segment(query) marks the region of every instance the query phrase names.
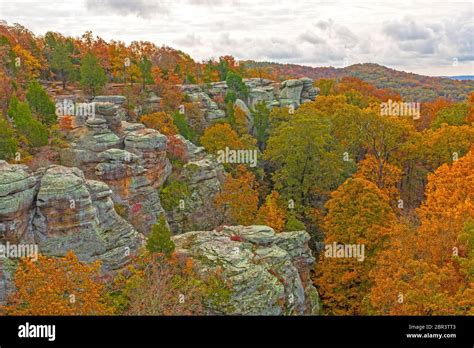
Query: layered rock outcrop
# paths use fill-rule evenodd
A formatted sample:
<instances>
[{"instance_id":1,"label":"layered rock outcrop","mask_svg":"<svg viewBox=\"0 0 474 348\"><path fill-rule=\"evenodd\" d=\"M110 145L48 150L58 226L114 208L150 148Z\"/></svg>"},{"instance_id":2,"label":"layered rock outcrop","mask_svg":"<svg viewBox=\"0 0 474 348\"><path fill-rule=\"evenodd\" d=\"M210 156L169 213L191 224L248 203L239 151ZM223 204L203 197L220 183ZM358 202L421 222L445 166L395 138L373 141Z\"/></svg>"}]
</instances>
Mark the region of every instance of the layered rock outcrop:
<instances>
[{"instance_id":1,"label":"layered rock outcrop","mask_svg":"<svg viewBox=\"0 0 474 348\"><path fill-rule=\"evenodd\" d=\"M237 315L287 315L318 314L320 310L319 297L309 278L310 267L315 262L307 243L310 238L308 233L303 231L276 233L268 226L224 226L222 230L189 232L173 237L178 255L193 258L200 272L204 274L212 273L218 271L230 286L230 298L226 303L214 304L210 311L218 314Z\"/></svg>"},{"instance_id":2,"label":"layered rock outcrop","mask_svg":"<svg viewBox=\"0 0 474 348\"><path fill-rule=\"evenodd\" d=\"M223 216L216 211L214 202L216 194L219 192L225 177L225 173L222 164L218 163L215 157L206 153L203 147L196 146L181 136L175 136L184 146L186 162L181 170L172 177L172 180L177 181L185 187L186 194L179 199L178 204L166 205L166 214L171 230L175 234L198 229L202 230L211 229L221 224L223 220ZM165 185L163 189L166 191L169 186ZM168 185L173 185L171 181Z\"/></svg>"},{"instance_id":3,"label":"layered rock outcrop","mask_svg":"<svg viewBox=\"0 0 474 348\"><path fill-rule=\"evenodd\" d=\"M114 202L119 205L121 212L133 225L140 232L147 234L160 215L164 212L157 191L171 171L171 165L166 155L167 138L156 130L148 129L141 123L129 123L125 121L124 110L115 104L109 103L96 103L96 114L86 119L85 124L69 133L70 147L62 151L61 156L62 165L81 168L88 179L100 180L108 184L111 189ZM114 100L114 96L109 96L107 100ZM120 103L123 99L116 96Z\"/></svg>"},{"instance_id":4,"label":"layered rock outcrop","mask_svg":"<svg viewBox=\"0 0 474 348\"><path fill-rule=\"evenodd\" d=\"M0 207L5 207L0 214L0 225L4 231L1 237L1 242L18 243L36 243L39 247L39 251L48 255L64 255L68 250L72 250L84 261L102 260L105 269L118 269L127 262L131 253L141 245L143 239L133 227L116 213L111 197L112 193L109 187L104 183L86 179L80 169L53 165L31 173L24 165L12 165L0 160Z\"/></svg>"},{"instance_id":5,"label":"layered rock outcrop","mask_svg":"<svg viewBox=\"0 0 474 348\"><path fill-rule=\"evenodd\" d=\"M226 116L224 111L219 109L217 103L213 101L209 95L204 92L202 88L198 85L182 85L181 88L182 92L186 95L190 102L198 104L207 122L211 122L217 119L222 119Z\"/></svg>"},{"instance_id":6,"label":"layered rock outcrop","mask_svg":"<svg viewBox=\"0 0 474 348\"><path fill-rule=\"evenodd\" d=\"M302 104L310 101L314 101L319 92L318 88L313 87L313 80L305 77L304 78L287 80L280 83L272 80L260 78L255 78L243 79L244 84L246 85L249 93L247 100L241 101L246 105L247 109L253 109L257 103L264 102L269 108L278 107L285 107L292 105L296 108ZM225 112L219 108L215 100L224 100L228 88L225 81L213 82L209 86L191 85L184 85L180 86L191 102L198 103L208 122L225 117Z\"/></svg>"},{"instance_id":7,"label":"layered rock outcrop","mask_svg":"<svg viewBox=\"0 0 474 348\"><path fill-rule=\"evenodd\" d=\"M27 238L28 227L32 217L32 212L31 208L37 192L37 179L35 175L29 171L28 167L24 165L10 165L4 161L0 161L0 242L7 240L16 243Z\"/></svg>"},{"instance_id":8,"label":"layered rock outcrop","mask_svg":"<svg viewBox=\"0 0 474 348\"><path fill-rule=\"evenodd\" d=\"M118 215L114 208L111 190L105 183L86 179L80 169L53 165L33 173L25 166L8 164L5 160L0 162L0 243L19 247L35 245L40 253L52 256L64 256L70 249L82 260L88 262L100 260L105 271L115 270L124 266L143 243L144 239L129 223ZM5 259L0 257L0 303L5 300L7 293L12 290L11 259Z\"/></svg>"}]
</instances>

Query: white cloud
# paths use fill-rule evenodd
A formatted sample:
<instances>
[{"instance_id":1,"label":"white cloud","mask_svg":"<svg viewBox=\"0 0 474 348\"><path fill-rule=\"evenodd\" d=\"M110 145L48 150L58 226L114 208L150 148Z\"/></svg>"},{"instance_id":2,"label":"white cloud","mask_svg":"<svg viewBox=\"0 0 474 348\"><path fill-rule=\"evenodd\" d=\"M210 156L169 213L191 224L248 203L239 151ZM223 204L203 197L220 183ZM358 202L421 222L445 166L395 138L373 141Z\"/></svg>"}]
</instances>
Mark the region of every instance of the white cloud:
<instances>
[{"instance_id":1,"label":"white cloud","mask_svg":"<svg viewBox=\"0 0 474 348\"><path fill-rule=\"evenodd\" d=\"M145 0L68 0L62 1L0 0L1 18L11 23L18 22L39 35L51 30L78 37L88 29L107 40L113 39L128 42L135 40L144 40L167 45L183 50L198 60L230 54L239 59L269 60L287 63L302 63L314 66L339 66L356 63L373 62L408 71L436 75L473 74L474 53L473 48L474 27L472 2L432 2L427 0L405 1L382 0L372 4L363 1L345 2L324 2L305 0ZM457 58L458 66L452 66L453 58Z\"/></svg>"}]
</instances>

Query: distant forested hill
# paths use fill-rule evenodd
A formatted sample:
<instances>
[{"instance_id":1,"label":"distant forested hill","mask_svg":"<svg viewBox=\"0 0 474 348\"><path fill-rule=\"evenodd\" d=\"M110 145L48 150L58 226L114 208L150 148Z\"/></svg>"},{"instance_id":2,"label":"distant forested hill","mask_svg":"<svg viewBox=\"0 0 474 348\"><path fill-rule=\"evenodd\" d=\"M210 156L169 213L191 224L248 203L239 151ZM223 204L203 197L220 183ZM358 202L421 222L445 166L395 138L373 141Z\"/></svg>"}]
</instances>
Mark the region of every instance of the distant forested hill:
<instances>
[{"instance_id":1,"label":"distant forested hill","mask_svg":"<svg viewBox=\"0 0 474 348\"><path fill-rule=\"evenodd\" d=\"M291 64L285 64L262 62L252 62L248 61L244 63L248 66L255 65L256 67L268 69L274 74L282 78L307 76L314 79L326 78L333 79L339 79L345 76L350 76L357 77L373 85L378 88L389 88L401 94L406 101L414 101L421 102L434 100L438 97L444 97L456 101L464 100L470 92L474 90L474 80L461 80L445 77L433 77L420 75L392 69L381 65L369 63L352 65L344 68L324 67L313 67Z\"/></svg>"}]
</instances>

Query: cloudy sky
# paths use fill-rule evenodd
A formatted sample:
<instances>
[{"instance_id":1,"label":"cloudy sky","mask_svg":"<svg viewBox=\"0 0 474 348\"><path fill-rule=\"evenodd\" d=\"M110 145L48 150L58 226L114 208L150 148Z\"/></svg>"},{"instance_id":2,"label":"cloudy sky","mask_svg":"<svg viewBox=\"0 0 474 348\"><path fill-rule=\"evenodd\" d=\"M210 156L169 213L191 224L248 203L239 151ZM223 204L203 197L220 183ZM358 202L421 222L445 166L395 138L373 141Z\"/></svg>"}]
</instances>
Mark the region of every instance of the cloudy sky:
<instances>
[{"instance_id":1,"label":"cloudy sky","mask_svg":"<svg viewBox=\"0 0 474 348\"><path fill-rule=\"evenodd\" d=\"M372 62L398 69L428 75L474 75L474 1L415 1L393 0L365 1L254 0L88 0L44 1L0 0L0 18L10 23L20 23L39 35L49 31L57 31L67 35L80 36L88 29L107 40L113 39L125 41L144 40L181 49L198 60L230 54L239 59L251 59L320 66L342 67L356 63Z\"/></svg>"}]
</instances>

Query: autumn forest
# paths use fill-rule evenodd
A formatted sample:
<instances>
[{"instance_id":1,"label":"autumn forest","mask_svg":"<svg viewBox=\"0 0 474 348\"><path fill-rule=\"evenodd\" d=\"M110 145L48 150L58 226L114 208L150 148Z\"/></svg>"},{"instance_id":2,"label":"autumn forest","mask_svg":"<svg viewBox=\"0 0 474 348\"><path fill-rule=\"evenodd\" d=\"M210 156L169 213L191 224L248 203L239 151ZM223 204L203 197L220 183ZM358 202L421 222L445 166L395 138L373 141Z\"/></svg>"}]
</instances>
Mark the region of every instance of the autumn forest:
<instances>
[{"instance_id":1,"label":"autumn forest","mask_svg":"<svg viewBox=\"0 0 474 348\"><path fill-rule=\"evenodd\" d=\"M0 23L0 252L11 254L0 259L0 313L4 315L419 315L474 315L474 87L472 82L410 74L373 64L357 64L343 69L317 68L237 59L230 55L198 61L183 51L145 41L107 41L87 30L82 36L70 36L51 31L39 36L20 24ZM27 246L34 252L22 258Z\"/></svg>"}]
</instances>

